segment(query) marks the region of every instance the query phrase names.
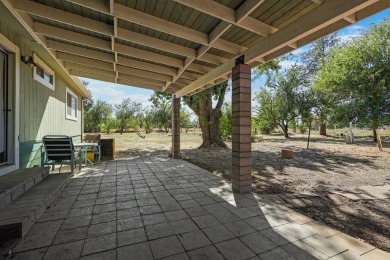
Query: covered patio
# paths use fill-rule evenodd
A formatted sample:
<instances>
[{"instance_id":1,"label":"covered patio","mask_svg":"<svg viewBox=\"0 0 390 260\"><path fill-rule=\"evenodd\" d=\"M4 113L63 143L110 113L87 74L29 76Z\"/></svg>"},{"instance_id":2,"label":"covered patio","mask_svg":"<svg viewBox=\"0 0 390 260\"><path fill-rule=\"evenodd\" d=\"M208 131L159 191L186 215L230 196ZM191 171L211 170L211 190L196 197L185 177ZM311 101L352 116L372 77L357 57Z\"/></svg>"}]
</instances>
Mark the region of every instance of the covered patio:
<instances>
[{"instance_id":1,"label":"covered patio","mask_svg":"<svg viewBox=\"0 0 390 260\"><path fill-rule=\"evenodd\" d=\"M269 197L248 193L244 195L233 193L230 183L186 161L152 157L137 157L124 160L110 161L91 168L86 168L74 176L55 202L47 209L18 244L7 259L185 259L375 259L390 259L388 254L365 243L321 224L305 216L294 211L294 207L280 196Z\"/></svg>"}]
</instances>

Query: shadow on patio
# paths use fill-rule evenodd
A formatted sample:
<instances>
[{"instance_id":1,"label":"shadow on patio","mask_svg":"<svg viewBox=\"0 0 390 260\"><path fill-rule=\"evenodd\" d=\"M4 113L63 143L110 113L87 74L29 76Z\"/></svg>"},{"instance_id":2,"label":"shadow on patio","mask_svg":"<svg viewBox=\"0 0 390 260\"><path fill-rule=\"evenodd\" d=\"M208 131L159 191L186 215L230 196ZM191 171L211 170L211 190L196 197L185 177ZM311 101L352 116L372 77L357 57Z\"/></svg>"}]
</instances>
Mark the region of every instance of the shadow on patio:
<instances>
[{"instance_id":1,"label":"shadow on patio","mask_svg":"<svg viewBox=\"0 0 390 260\"><path fill-rule=\"evenodd\" d=\"M57 200L38 220L14 249L8 259L107 259L284 259L325 259L335 256L339 259L355 259L362 255L367 259L379 259L389 256L371 246L328 227L322 225L282 204L272 203L255 194L233 194L229 182L185 161L143 156L124 160L112 161L84 169L74 176Z\"/></svg>"}]
</instances>

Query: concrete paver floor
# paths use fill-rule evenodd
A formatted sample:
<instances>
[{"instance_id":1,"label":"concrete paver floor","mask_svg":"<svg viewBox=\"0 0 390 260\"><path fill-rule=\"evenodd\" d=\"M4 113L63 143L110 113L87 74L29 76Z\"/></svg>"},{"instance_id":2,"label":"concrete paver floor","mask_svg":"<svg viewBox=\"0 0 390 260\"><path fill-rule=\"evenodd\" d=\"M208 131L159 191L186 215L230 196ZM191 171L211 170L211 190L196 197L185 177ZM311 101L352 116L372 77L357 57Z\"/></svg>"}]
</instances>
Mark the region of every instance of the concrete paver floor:
<instances>
[{"instance_id":1,"label":"concrete paver floor","mask_svg":"<svg viewBox=\"0 0 390 260\"><path fill-rule=\"evenodd\" d=\"M7 259L132 259L321 259L390 259L390 255L354 238L327 227L293 210L290 204L271 203L269 199L256 194L232 194L230 183L200 168L185 161L147 157L139 157L132 159L112 161L96 165L92 168L85 168L79 173L75 175L54 204L45 212L16 246Z\"/></svg>"}]
</instances>

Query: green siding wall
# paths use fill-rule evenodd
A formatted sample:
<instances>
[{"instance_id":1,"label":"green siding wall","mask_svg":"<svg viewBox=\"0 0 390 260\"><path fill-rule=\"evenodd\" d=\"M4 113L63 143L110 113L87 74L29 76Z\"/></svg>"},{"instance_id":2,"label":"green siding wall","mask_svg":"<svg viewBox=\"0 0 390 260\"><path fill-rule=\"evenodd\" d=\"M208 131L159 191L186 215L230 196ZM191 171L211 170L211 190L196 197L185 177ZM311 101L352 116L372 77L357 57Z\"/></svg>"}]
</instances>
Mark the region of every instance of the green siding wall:
<instances>
[{"instance_id":1,"label":"green siding wall","mask_svg":"<svg viewBox=\"0 0 390 260\"><path fill-rule=\"evenodd\" d=\"M35 165L40 165L41 155L41 141L43 136L48 135L68 135L80 139L81 131L81 113L82 99L78 95L77 114L78 121L69 120L65 118L66 108L66 87L70 88L74 93L78 93L71 86L67 85L56 71L55 77L55 91L54 91L43 85L33 79L33 69L21 62L20 73L20 110L19 127L20 155L20 168L31 167ZM0 33L2 34L20 48L21 54L31 56L35 53L50 67L54 70L58 65L53 63L52 59L44 49L25 34L19 34L12 30L4 21L9 21L0 17Z\"/></svg>"}]
</instances>

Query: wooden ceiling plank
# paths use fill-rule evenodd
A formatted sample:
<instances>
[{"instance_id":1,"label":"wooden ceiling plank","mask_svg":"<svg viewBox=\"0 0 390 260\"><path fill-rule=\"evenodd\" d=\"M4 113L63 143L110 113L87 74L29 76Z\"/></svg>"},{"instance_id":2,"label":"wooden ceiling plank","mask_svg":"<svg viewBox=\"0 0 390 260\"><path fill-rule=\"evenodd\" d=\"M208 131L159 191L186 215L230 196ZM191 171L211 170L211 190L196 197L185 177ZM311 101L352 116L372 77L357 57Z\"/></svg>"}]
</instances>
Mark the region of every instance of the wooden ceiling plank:
<instances>
[{"instance_id":1,"label":"wooden ceiling plank","mask_svg":"<svg viewBox=\"0 0 390 260\"><path fill-rule=\"evenodd\" d=\"M116 3L114 5L114 15L121 19L144 26L163 32L188 40L205 45L208 45L208 35L203 33L175 23L153 16L123 5Z\"/></svg>"},{"instance_id":2,"label":"wooden ceiling plank","mask_svg":"<svg viewBox=\"0 0 390 260\"><path fill-rule=\"evenodd\" d=\"M31 1L32 0L19 0L14 2L16 3L15 9L21 11L25 12L49 19L55 21L63 23L85 29L100 33L109 36L113 36L113 26L109 25L105 23L101 22L68 12Z\"/></svg>"},{"instance_id":3,"label":"wooden ceiling plank","mask_svg":"<svg viewBox=\"0 0 390 260\"><path fill-rule=\"evenodd\" d=\"M161 50L175 54L181 55L182 56L196 58L196 50L187 47L172 43L152 37L135 32L120 28L118 28L118 38L131 42L136 43L156 49Z\"/></svg>"},{"instance_id":4,"label":"wooden ceiling plank","mask_svg":"<svg viewBox=\"0 0 390 260\"><path fill-rule=\"evenodd\" d=\"M68 70L71 75L79 77L83 77L93 79L102 81L107 82L116 83L116 82L115 78L104 76L96 74L85 72L74 70Z\"/></svg>"},{"instance_id":5,"label":"wooden ceiling plank","mask_svg":"<svg viewBox=\"0 0 390 260\"><path fill-rule=\"evenodd\" d=\"M100 39L82 34L73 32L68 30L62 29L52 26L39 23L34 23L34 32L38 34L49 36L54 38L68 41L97 48L100 49L111 51L111 42Z\"/></svg>"},{"instance_id":6,"label":"wooden ceiling plank","mask_svg":"<svg viewBox=\"0 0 390 260\"><path fill-rule=\"evenodd\" d=\"M65 68L69 70L75 70L89 73L101 75L103 76L115 78L116 76L116 72L113 70L107 70L94 67L85 66L80 64L73 63L65 61L64 64Z\"/></svg>"},{"instance_id":7,"label":"wooden ceiling plank","mask_svg":"<svg viewBox=\"0 0 390 260\"><path fill-rule=\"evenodd\" d=\"M174 0L174 1L207 14L216 18L247 30L262 36L267 36L271 33L277 29L251 17L247 16L241 19L239 23L236 22L236 11L222 4L216 2L212 0L204 0L200 1L194 0ZM246 11L250 12L254 10L250 9ZM243 12L239 15L243 16Z\"/></svg>"},{"instance_id":8,"label":"wooden ceiling plank","mask_svg":"<svg viewBox=\"0 0 390 260\"><path fill-rule=\"evenodd\" d=\"M163 89L160 87L149 84L142 83L135 81L130 80L121 78L118 78L117 81L118 85L119 84L136 87L149 89L159 91L160 91Z\"/></svg>"},{"instance_id":9,"label":"wooden ceiling plank","mask_svg":"<svg viewBox=\"0 0 390 260\"><path fill-rule=\"evenodd\" d=\"M179 59L174 58L159 54L153 52L147 51L132 47L116 43L114 48L116 52L123 54L127 56L134 57L140 59L152 61L158 63L165 65L168 65L179 68L183 67L183 61Z\"/></svg>"},{"instance_id":10,"label":"wooden ceiling plank","mask_svg":"<svg viewBox=\"0 0 390 260\"><path fill-rule=\"evenodd\" d=\"M354 13L375 3L379 0L361 0L349 1L329 0L312 11L313 12L308 13L277 32L269 36L262 41L254 45L243 53L246 63L250 63L261 57L268 55L287 45L316 32L336 22L344 17ZM235 58L232 59L213 70L179 91L175 93L178 98L191 92L229 73L234 66Z\"/></svg>"},{"instance_id":11,"label":"wooden ceiling plank","mask_svg":"<svg viewBox=\"0 0 390 260\"><path fill-rule=\"evenodd\" d=\"M101 0L65 0L67 1L84 7L89 8L102 13L109 14L110 14L110 10L108 6Z\"/></svg>"},{"instance_id":12,"label":"wooden ceiling plank","mask_svg":"<svg viewBox=\"0 0 390 260\"><path fill-rule=\"evenodd\" d=\"M235 19L236 23L240 23L241 22L255 10L261 6L265 1L266 0L246 0L236 11Z\"/></svg>"},{"instance_id":13,"label":"wooden ceiling plank","mask_svg":"<svg viewBox=\"0 0 390 260\"><path fill-rule=\"evenodd\" d=\"M100 61L93 59L91 59L75 55L61 52L57 51L57 59L70 62L75 63L86 66L99 68L107 70L114 70L114 65L111 63Z\"/></svg>"},{"instance_id":14,"label":"wooden ceiling plank","mask_svg":"<svg viewBox=\"0 0 390 260\"><path fill-rule=\"evenodd\" d=\"M120 56L118 56L117 59L117 64L123 65L124 66L146 70L163 74L171 76L173 76L177 75L177 69L175 69L158 65L145 62L132 59Z\"/></svg>"},{"instance_id":15,"label":"wooden ceiling plank","mask_svg":"<svg viewBox=\"0 0 390 260\"><path fill-rule=\"evenodd\" d=\"M146 78L158 80L166 82L171 82L173 77L168 75L161 74L154 72L132 68L120 65L116 65L116 70L120 73L131 75L135 75Z\"/></svg>"},{"instance_id":16,"label":"wooden ceiling plank","mask_svg":"<svg viewBox=\"0 0 390 260\"><path fill-rule=\"evenodd\" d=\"M55 41L49 40L47 42L47 47L50 49L58 50L64 52L95 59L114 63L115 59L114 54L103 53L103 52L93 50L82 47L75 46L73 45Z\"/></svg>"},{"instance_id":17,"label":"wooden ceiling plank","mask_svg":"<svg viewBox=\"0 0 390 260\"><path fill-rule=\"evenodd\" d=\"M135 82L150 84L161 88L166 85L165 84L164 82L152 79L144 78L145 77L140 77L135 75L131 75L122 73L119 73L118 76L118 78L120 78L124 80L137 81Z\"/></svg>"}]
</instances>

